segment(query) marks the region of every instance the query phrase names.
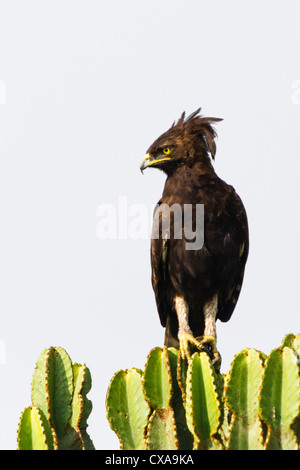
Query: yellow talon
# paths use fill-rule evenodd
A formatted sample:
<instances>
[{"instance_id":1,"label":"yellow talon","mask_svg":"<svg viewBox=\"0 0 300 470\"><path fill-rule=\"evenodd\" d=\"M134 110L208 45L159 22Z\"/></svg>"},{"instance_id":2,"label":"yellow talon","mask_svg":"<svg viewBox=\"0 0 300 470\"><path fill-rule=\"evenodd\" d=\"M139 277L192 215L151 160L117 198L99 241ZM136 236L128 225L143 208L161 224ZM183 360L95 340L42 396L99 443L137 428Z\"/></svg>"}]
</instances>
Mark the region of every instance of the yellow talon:
<instances>
[{"instance_id":1,"label":"yellow talon","mask_svg":"<svg viewBox=\"0 0 300 470\"><path fill-rule=\"evenodd\" d=\"M204 336L199 337L196 339L202 346L202 348L208 349L210 354L212 357L212 363L214 364L221 359L221 357L217 349L217 341L215 336L204 335Z\"/></svg>"},{"instance_id":2,"label":"yellow talon","mask_svg":"<svg viewBox=\"0 0 300 470\"><path fill-rule=\"evenodd\" d=\"M191 357L189 346L189 343L193 345L198 349L201 351L202 350L206 347L191 334L183 334L179 339L179 345L180 353L182 360L187 359L188 361L192 358Z\"/></svg>"},{"instance_id":3,"label":"yellow talon","mask_svg":"<svg viewBox=\"0 0 300 470\"><path fill-rule=\"evenodd\" d=\"M216 337L212 336L205 335L200 337L195 338L192 334L183 334L179 339L179 345L180 355L182 359L188 361L191 359L190 344L200 351L205 351L210 357L213 365L220 367L221 363L221 357L217 349L216 342Z\"/></svg>"}]
</instances>

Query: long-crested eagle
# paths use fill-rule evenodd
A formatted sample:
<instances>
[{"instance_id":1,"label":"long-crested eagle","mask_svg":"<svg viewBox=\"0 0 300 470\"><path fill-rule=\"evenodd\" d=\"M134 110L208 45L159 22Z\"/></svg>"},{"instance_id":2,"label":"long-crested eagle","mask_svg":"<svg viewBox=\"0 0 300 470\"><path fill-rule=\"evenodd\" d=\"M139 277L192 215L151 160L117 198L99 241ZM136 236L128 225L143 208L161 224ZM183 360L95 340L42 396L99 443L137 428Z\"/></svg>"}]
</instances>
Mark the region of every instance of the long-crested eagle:
<instances>
[{"instance_id":1,"label":"long-crested eagle","mask_svg":"<svg viewBox=\"0 0 300 470\"><path fill-rule=\"evenodd\" d=\"M241 290L249 247L247 215L241 200L233 188L217 176L211 162L216 152L215 138L216 134L212 124L223 119L199 116L200 108L185 119L185 111L178 120L149 147L140 167L141 171L149 167L159 168L165 172L167 176L162 197L159 201L154 212L153 230L151 238L151 254L152 282L161 323L165 328L165 346L180 349L182 359L191 357L190 346L211 352L214 363L220 357L216 345L216 319L227 322L233 313ZM204 208L202 228L203 242L197 247L189 246L190 239L184 226L185 208L191 208L192 228L190 234L197 234L196 225L201 225L197 218L197 206ZM179 222L175 211L161 211L162 207L179 208ZM169 216L169 225L162 222Z\"/></svg>"}]
</instances>

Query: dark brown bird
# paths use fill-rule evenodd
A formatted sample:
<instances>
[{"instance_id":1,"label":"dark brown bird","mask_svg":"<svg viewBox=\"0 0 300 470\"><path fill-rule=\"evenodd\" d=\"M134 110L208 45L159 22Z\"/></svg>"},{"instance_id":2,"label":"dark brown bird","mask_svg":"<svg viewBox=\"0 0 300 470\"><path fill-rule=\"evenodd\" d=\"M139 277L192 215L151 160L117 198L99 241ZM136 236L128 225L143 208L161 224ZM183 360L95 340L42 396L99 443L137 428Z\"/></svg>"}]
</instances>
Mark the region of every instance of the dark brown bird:
<instances>
[{"instance_id":1,"label":"dark brown bird","mask_svg":"<svg viewBox=\"0 0 300 470\"><path fill-rule=\"evenodd\" d=\"M190 359L190 345L210 351L215 362L219 357L216 345L216 319L227 322L234 311L242 285L249 244L247 216L241 200L233 188L217 176L211 162L216 152L215 138L216 133L211 124L222 120L217 118L203 117L199 114L201 107L187 118L182 114L180 119L175 123L150 146L141 165L141 171L148 167L158 168L164 171L167 177L162 197L158 203L154 214L151 249L152 282L161 323L165 328L165 345L169 347L173 346L180 350L182 358ZM186 213L190 214L190 223L188 217Z\"/></svg>"}]
</instances>

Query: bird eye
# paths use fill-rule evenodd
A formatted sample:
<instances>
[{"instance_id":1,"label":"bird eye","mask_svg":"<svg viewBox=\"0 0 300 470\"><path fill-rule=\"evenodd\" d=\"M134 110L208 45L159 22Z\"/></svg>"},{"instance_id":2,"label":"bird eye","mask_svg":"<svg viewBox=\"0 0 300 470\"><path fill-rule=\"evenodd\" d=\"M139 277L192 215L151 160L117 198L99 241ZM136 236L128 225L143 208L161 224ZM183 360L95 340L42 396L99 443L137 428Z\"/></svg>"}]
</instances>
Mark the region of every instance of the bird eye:
<instances>
[{"instance_id":1,"label":"bird eye","mask_svg":"<svg viewBox=\"0 0 300 470\"><path fill-rule=\"evenodd\" d=\"M166 147L162 149L164 154L166 155L170 154L171 150L169 147Z\"/></svg>"}]
</instances>

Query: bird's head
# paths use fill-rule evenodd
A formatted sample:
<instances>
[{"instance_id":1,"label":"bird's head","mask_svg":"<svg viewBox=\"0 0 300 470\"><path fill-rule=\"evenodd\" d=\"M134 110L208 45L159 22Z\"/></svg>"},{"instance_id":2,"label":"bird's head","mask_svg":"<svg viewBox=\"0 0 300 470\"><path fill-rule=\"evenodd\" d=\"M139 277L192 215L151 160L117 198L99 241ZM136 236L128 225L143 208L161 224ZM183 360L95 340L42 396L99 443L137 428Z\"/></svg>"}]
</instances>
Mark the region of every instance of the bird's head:
<instances>
[{"instance_id":1,"label":"bird's head","mask_svg":"<svg viewBox=\"0 0 300 470\"><path fill-rule=\"evenodd\" d=\"M159 168L169 175L176 170L179 166L186 165L192 166L197 161L210 165L209 153L214 160L216 149L215 141L216 133L211 124L211 123L223 120L218 118L203 117L199 114L201 107L185 119L185 112L183 112L179 120L173 124L169 130L164 133L157 139L153 143L148 149L140 167L141 171L149 167Z\"/></svg>"}]
</instances>

